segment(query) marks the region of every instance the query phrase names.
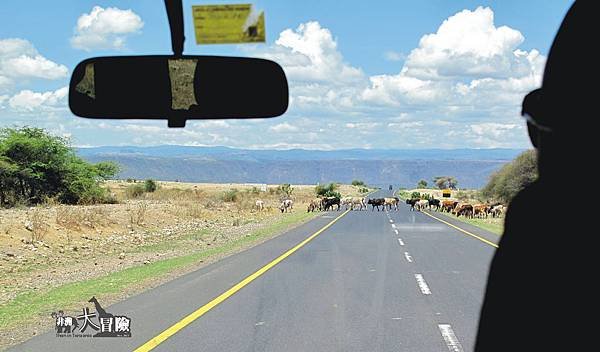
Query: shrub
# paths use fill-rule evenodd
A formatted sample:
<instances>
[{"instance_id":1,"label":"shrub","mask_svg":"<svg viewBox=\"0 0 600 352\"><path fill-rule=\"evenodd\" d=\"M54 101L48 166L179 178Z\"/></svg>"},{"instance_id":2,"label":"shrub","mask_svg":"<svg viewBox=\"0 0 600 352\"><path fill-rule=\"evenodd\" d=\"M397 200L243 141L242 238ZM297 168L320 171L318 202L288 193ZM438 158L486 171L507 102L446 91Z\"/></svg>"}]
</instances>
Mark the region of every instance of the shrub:
<instances>
[{"instance_id":1,"label":"shrub","mask_svg":"<svg viewBox=\"0 0 600 352\"><path fill-rule=\"evenodd\" d=\"M147 179L144 183L144 188L145 192L151 193L157 190L158 187L156 182L155 181L151 179Z\"/></svg>"},{"instance_id":2,"label":"shrub","mask_svg":"<svg viewBox=\"0 0 600 352\"><path fill-rule=\"evenodd\" d=\"M315 193L319 196L330 196L330 194L339 194L336 190L338 187L338 185L334 183L329 183L328 185L324 185L318 184L315 188Z\"/></svg>"},{"instance_id":3,"label":"shrub","mask_svg":"<svg viewBox=\"0 0 600 352\"><path fill-rule=\"evenodd\" d=\"M226 191L222 194L221 199L222 201L227 202L234 202L237 200L238 194L238 190L236 189L232 189L227 191Z\"/></svg>"},{"instance_id":4,"label":"shrub","mask_svg":"<svg viewBox=\"0 0 600 352\"><path fill-rule=\"evenodd\" d=\"M363 181L359 180L354 180L350 183L354 186L366 186L366 185Z\"/></svg>"},{"instance_id":5,"label":"shrub","mask_svg":"<svg viewBox=\"0 0 600 352\"><path fill-rule=\"evenodd\" d=\"M125 193L126 197L131 199L134 198L138 198L142 196L145 192L145 189L143 185L139 184L132 184L134 185L130 185L125 189Z\"/></svg>"},{"instance_id":6,"label":"shrub","mask_svg":"<svg viewBox=\"0 0 600 352\"><path fill-rule=\"evenodd\" d=\"M290 184L282 184L277 187L277 194L284 195L287 197L291 196L291 193L292 195L294 189L292 188Z\"/></svg>"}]
</instances>

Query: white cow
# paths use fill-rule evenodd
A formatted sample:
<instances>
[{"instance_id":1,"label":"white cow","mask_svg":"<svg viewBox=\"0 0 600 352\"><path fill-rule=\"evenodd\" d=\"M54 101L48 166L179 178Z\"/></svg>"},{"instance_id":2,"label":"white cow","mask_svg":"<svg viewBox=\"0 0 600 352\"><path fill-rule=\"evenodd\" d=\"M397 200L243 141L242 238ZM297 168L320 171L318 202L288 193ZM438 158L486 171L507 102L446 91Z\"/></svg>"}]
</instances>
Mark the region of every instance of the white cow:
<instances>
[{"instance_id":1,"label":"white cow","mask_svg":"<svg viewBox=\"0 0 600 352\"><path fill-rule=\"evenodd\" d=\"M279 208L283 214L284 211L285 212L291 212L293 208L293 201L290 199L286 199L282 201Z\"/></svg>"},{"instance_id":2,"label":"white cow","mask_svg":"<svg viewBox=\"0 0 600 352\"><path fill-rule=\"evenodd\" d=\"M264 201L263 201L259 199L260 200L256 200L255 205L256 209L259 211L263 211L264 209Z\"/></svg>"},{"instance_id":3,"label":"white cow","mask_svg":"<svg viewBox=\"0 0 600 352\"><path fill-rule=\"evenodd\" d=\"M420 211L421 211L429 206L429 201L425 199L421 199L415 203L415 208Z\"/></svg>"}]
</instances>

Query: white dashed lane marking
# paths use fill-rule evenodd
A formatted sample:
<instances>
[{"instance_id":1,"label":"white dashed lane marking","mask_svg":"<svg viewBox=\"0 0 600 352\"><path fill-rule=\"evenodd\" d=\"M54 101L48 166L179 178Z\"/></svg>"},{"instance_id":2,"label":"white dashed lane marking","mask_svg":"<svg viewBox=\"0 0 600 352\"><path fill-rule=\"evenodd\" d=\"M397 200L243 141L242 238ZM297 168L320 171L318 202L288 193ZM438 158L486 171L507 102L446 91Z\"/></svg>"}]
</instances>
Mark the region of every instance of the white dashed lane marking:
<instances>
[{"instance_id":1,"label":"white dashed lane marking","mask_svg":"<svg viewBox=\"0 0 600 352\"><path fill-rule=\"evenodd\" d=\"M411 263L413 262L412 256L408 253L410 252L404 252L404 255L407 261Z\"/></svg>"},{"instance_id":2,"label":"white dashed lane marking","mask_svg":"<svg viewBox=\"0 0 600 352\"><path fill-rule=\"evenodd\" d=\"M401 246L404 246L405 245L403 241L401 241L403 240L399 238L398 241Z\"/></svg>"},{"instance_id":3,"label":"white dashed lane marking","mask_svg":"<svg viewBox=\"0 0 600 352\"><path fill-rule=\"evenodd\" d=\"M419 287L421 291L424 295L430 295L431 293L430 289L423 277L422 274L415 274L415 277L417 281Z\"/></svg>"},{"instance_id":4,"label":"white dashed lane marking","mask_svg":"<svg viewBox=\"0 0 600 352\"><path fill-rule=\"evenodd\" d=\"M451 327L451 325L447 324L438 324L439 329L444 340L450 352L464 352L463 348Z\"/></svg>"}]
</instances>

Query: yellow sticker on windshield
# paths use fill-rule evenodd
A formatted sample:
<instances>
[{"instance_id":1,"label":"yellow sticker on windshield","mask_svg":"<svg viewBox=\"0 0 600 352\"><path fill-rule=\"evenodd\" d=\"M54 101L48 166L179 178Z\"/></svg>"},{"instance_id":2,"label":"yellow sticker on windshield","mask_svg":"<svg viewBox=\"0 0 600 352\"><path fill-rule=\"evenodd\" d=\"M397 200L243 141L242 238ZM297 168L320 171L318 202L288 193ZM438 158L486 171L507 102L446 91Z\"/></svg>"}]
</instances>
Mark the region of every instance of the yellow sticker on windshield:
<instances>
[{"instance_id":1,"label":"yellow sticker on windshield","mask_svg":"<svg viewBox=\"0 0 600 352\"><path fill-rule=\"evenodd\" d=\"M196 40L197 44L216 44L239 43L248 43L265 42L265 20L263 11L258 11L250 4L232 4L230 5L200 5L192 6Z\"/></svg>"}]
</instances>

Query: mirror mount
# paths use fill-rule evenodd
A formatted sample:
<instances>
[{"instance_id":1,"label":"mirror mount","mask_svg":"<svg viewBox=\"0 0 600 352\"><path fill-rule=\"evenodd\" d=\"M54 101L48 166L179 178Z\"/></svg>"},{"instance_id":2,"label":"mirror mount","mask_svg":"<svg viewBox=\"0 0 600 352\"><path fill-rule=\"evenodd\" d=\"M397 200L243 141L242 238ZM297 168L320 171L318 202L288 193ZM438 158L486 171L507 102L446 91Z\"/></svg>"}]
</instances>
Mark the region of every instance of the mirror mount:
<instances>
[{"instance_id":1,"label":"mirror mount","mask_svg":"<svg viewBox=\"0 0 600 352\"><path fill-rule=\"evenodd\" d=\"M180 114L170 113L168 116L168 127L171 128L184 128L186 124L186 118Z\"/></svg>"},{"instance_id":2,"label":"mirror mount","mask_svg":"<svg viewBox=\"0 0 600 352\"><path fill-rule=\"evenodd\" d=\"M181 58L183 54L184 44L185 40L183 15L182 0L164 0L165 4L170 28L172 49L175 58ZM168 117L168 128L181 128L185 127L186 121L185 117L174 114L170 114Z\"/></svg>"},{"instance_id":3,"label":"mirror mount","mask_svg":"<svg viewBox=\"0 0 600 352\"><path fill-rule=\"evenodd\" d=\"M183 53L185 39L184 32L184 26L183 13L182 0L164 0L166 8L170 29L172 46L173 53L176 58L180 58Z\"/></svg>"}]
</instances>

